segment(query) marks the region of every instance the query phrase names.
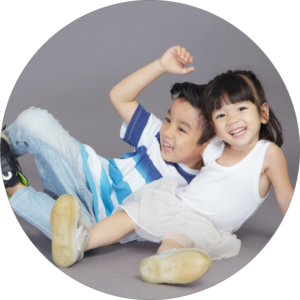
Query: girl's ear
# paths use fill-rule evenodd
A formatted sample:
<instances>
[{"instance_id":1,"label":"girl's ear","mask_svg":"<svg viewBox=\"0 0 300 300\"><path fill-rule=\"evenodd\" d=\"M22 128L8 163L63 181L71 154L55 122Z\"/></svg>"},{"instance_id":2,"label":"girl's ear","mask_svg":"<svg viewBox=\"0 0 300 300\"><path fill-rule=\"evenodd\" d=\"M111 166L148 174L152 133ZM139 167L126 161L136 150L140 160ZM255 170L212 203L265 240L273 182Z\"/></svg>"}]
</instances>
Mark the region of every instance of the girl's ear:
<instances>
[{"instance_id":1,"label":"girl's ear","mask_svg":"<svg viewBox=\"0 0 300 300\"><path fill-rule=\"evenodd\" d=\"M261 106L261 122L262 124L266 124L268 122L269 118L269 107L268 103L263 103Z\"/></svg>"}]
</instances>

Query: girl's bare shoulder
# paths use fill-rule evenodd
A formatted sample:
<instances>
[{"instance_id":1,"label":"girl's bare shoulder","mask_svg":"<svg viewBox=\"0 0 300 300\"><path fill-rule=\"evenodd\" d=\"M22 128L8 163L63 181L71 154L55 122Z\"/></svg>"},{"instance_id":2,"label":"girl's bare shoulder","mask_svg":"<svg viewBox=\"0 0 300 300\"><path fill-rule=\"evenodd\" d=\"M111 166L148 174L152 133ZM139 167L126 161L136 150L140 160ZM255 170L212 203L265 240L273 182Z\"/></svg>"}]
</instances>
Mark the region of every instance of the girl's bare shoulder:
<instances>
[{"instance_id":1,"label":"girl's bare shoulder","mask_svg":"<svg viewBox=\"0 0 300 300\"><path fill-rule=\"evenodd\" d=\"M265 170L268 169L275 167L279 167L278 166L283 164L284 166L286 163L286 161L285 156L281 149L275 144L270 144L267 149L265 155L264 164Z\"/></svg>"},{"instance_id":2,"label":"girl's bare shoulder","mask_svg":"<svg viewBox=\"0 0 300 300\"><path fill-rule=\"evenodd\" d=\"M266 151L266 159L267 157L274 158L278 156L284 156L284 155L280 147L278 147L275 143L274 145L273 143L269 145Z\"/></svg>"}]
</instances>

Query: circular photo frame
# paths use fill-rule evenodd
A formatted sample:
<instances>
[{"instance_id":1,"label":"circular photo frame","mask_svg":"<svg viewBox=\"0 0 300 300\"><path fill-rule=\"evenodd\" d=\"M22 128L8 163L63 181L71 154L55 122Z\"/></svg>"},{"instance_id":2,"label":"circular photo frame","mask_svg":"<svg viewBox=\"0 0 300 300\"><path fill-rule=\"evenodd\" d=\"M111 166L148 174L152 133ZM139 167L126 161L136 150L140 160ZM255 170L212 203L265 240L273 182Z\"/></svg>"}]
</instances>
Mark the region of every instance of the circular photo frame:
<instances>
[{"instance_id":1,"label":"circular photo frame","mask_svg":"<svg viewBox=\"0 0 300 300\"><path fill-rule=\"evenodd\" d=\"M217 75L226 71L239 69L252 70L260 80L264 88L268 101L283 126L284 144L281 148L286 158L291 184L295 189L299 167L299 132L294 107L284 82L273 64L263 51L244 33L223 19L205 10L184 4L164 1L139 1L118 4L91 11L62 28L43 44L26 65L13 88L4 114L3 124L11 125L21 112L32 106L43 108L53 115L69 133L79 141L92 147L100 156L110 158L121 157L123 153L132 151L132 147L119 140L119 134L122 120L111 103L109 97L110 90L120 81L135 71L160 58L166 50L175 45L185 47L193 55L195 71L186 75L165 74L147 86L136 100L148 111L163 120L172 103L169 91L175 82L192 82L198 84L206 84ZM232 276L249 263L254 264L262 254L252 262L274 235L283 220L272 187L268 197L253 216L235 233L242 243L240 253L233 258L213 261L210 271L199 280L185 285L151 284L144 282L140 276L138 266L142 259L155 253L159 245L148 241L131 242L122 245L118 243L89 251L81 262L69 268L60 268L61 272L55 267L51 274L65 280L63 273L76 280L71 285L77 285L77 281L95 290L110 295L135 299L165 299L191 295L214 286ZM16 217L28 238L42 255L35 258L39 261L54 264L51 249L51 240L31 224L29 216L26 221L16 213ZM26 155L18 158L32 188L42 193L44 188L36 168L34 156ZM12 250L16 256L28 240L18 227L8 204L5 207L14 234L18 234L18 250ZM31 261L25 268L37 263ZM15 267L9 263L8 270ZM14 239L8 232L7 238ZM51 277L47 276L47 281L51 282ZM256 263L257 268L264 268Z\"/></svg>"}]
</instances>

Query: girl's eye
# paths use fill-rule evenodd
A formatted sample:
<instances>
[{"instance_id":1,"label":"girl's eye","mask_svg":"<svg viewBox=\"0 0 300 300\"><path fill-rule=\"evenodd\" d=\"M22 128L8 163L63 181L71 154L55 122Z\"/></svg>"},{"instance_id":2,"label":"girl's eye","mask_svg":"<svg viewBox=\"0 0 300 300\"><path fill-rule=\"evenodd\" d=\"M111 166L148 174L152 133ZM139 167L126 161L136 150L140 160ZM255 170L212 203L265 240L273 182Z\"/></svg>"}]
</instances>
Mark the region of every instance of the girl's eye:
<instances>
[{"instance_id":1,"label":"girl's eye","mask_svg":"<svg viewBox=\"0 0 300 300\"><path fill-rule=\"evenodd\" d=\"M221 118L225 117L225 114L220 114L219 116L218 114L216 118L219 119L217 118Z\"/></svg>"},{"instance_id":2,"label":"girl's eye","mask_svg":"<svg viewBox=\"0 0 300 300\"><path fill-rule=\"evenodd\" d=\"M246 107L241 107L237 110L240 111L246 110Z\"/></svg>"},{"instance_id":3,"label":"girl's eye","mask_svg":"<svg viewBox=\"0 0 300 300\"><path fill-rule=\"evenodd\" d=\"M179 126L179 131L186 133L185 132L182 128L180 128Z\"/></svg>"},{"instance_id":4,"label":"girl's eye","mask_svg":"<svg viewBox=\"0 0 300 300\"><path fill-rule=\"evenodd\" d=\"M170 119L166 117L165 120L165 122L170 123Z\"/></svg>"}]
</instances>

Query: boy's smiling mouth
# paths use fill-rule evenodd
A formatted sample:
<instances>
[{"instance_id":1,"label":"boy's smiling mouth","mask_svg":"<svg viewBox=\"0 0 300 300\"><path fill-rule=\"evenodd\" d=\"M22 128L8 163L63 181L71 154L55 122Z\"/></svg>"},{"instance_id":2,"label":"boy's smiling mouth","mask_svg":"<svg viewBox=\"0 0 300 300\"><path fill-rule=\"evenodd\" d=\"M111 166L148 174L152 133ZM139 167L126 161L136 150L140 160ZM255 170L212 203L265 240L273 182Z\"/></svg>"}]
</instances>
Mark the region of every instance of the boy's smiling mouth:
<instances>
[{"instance_id":1,"label":"boy's smiling mouth","mask_svg":"<svg viewBox=\"0 0 300 300\"><path fill-rule=\"evenodd\" d=\"M236 138L244 136L246 132L247 128L248 127L241 127L236 129L235 129L229 132L229 134Z\"/></svg>"},{"instance_id":2,"label":"boy's smiling mouth","mask_svg":"<svg viewBox=\"0 0 300 300\"><path fill-rule=\"evenodd\" d=\"M164 152L170 152L175 148L173 146L168 143L164 141L163 142L163 147L162 148Z\"/></svg>"}]
</instances>

